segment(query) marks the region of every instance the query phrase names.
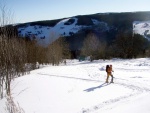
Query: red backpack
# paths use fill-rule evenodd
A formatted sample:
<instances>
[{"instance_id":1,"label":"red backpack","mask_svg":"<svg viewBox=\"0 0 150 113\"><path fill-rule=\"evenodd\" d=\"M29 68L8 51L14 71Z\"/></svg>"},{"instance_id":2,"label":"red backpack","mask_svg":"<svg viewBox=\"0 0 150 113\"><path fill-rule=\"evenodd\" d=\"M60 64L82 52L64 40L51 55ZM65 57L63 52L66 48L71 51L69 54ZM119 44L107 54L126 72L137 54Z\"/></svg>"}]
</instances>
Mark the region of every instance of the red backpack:
<instances>
[{"instance_id":1,"label":"red backpack","mask_svg":"<svg viewBox=\"0 0 150 113\"><path fill-rule=\"evenodd\" d=\"M109 66L110 65L106 65L106 72L108 72Z\"/></svg>"}]
</instances>

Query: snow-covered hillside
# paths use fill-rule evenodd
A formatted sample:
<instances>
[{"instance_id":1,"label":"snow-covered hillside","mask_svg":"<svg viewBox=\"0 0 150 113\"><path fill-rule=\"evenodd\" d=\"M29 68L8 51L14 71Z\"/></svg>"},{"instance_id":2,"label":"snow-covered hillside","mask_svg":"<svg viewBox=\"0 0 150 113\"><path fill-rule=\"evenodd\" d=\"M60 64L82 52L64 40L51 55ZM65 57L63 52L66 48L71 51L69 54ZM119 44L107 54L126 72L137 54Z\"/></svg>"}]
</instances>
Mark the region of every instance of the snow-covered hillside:
<instances>
[{"instance_id":1,"label":"snow-covered hillside","mask_svg":"<svg viewBox=\"0 0 150 113\"><path fill-rule=\"evenodd\" d=\"M140 59L129 59L125 60L117 59L108 60L102 61L104 60L99 60L91 62L87 61L80 62L77 60L67 60L67 65L62 64L61 66L47 66L33 71L28 75L17 78L13 81L11 85L12 95L13 98L16 103L18 102L20 107L24 109L25 113L149 113L150 111L150 75L150 58L142 58ZM114 84L106 84L105 82L106 78L106 74L105 69L106 64L112 64L114 71L113 76L114 74ZM5 108L6 108L5 104L6 98L0 100L0 113L6 113Z\"/></svg>"},{"instance_id":2,"label":"snow-covered hillside","mask_svg":"<svg viewBox=\"0 0 150 113\"><path fill-rule=\"evenodd\" d=\"M39 40L38 41L43 43L43 42L47 44L57 39L58 37L63 36L68 36L79 31L81 27L82 26L76 26L77 20L77 18L72 18L73 21L74 19L74 22L72 23L67 22L71 19L69 18L68 19L64 19L57 23L54 27L44 26L37 25L33 26L30 26L30 24L26 26L18 28L19 35L25 37L25 36L29 36L30 38L34 37L38 38L35 40ZM65 25L66 24L68 25Z\"/></svg>"},{"instance_id":3,"label":"snow-covered hillside","mask_svg":"<svg viewBox=\"0 0 150 113\"><path fill-rule=\"evenodd\" d=\"M29 36L31 39L35 37L38 42L43 44L46 45L54 41L58 38L62 36L71 36L78 32L80 30L84 28L91 27L90 25L78 25L78 23L79 19L74 17L70 17L70 18L63 19L57 22L55 26L51 27L49 26L35 25L31 25L27 23L23 26L21 26L18 28L18 32L20 36L24 36L22 37ZM150 40L150 21L133 21L133 33L142 35L149 40ZM117 29L116 26L109 26L106 22L97 20L91 18L90 20L92 21L93 25L97 26L97 27L96 31L99 32L108 31L113 28L116 29Z\"/></svg>"},{"instance_id":4,"label":"snow-covered hillside","mask_svg":"<svg viewBox=\"0 0 150 113\"><path fill-rule=\"evenodd\" d=\"M36 40L40 43L48 44L54 41L61 36L70 36L76 33L80 30L84 28L90 27L91 26L77 25L78 18L66 18L68 19L63 19L57 23L54 27L44 26L36 25L32 26L29 24L25 25L27 26L19 27L18 30L19 36L24 36L22 37L28 36L32 39L33 38L37 38ZM99 22L98 20L92 19L91 19L94 25L102 24L100 25L105 26L105 29L103 30L108 30L109 28L105 22Z\"/></svg>"},{"instance_id":5,"label":"snow-covered hillside","mask_svg":"<svg viewBox=\"0 0 150 113\"><path fill-rule=\"evenodd\" d=\"M133 23L133 31L135 34L139 34L142 35L149 40L150 40L150 21L136 21L134 22ZM149 36L148 37L148 35L149 35Z\"/></svg>"}]
</instances>

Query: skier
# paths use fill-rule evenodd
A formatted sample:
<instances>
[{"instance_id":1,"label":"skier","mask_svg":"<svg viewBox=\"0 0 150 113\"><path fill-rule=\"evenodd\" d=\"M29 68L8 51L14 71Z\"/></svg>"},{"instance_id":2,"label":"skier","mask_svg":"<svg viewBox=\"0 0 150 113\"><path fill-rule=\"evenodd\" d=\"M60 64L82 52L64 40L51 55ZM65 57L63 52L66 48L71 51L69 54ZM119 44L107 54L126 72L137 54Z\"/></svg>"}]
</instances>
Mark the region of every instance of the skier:
<instances>
[{"instance_id":1,"label":"skier","mask_svg":"<svg viewBox=\"0 0 150 113\"><path fill-rule=\"evenodd\" d=\"M113 81L113 77L112 72L114 72L112 68L112 65L106 65L106 70L107 74L106 83L108 83L109 76L111 76L111 82L109 83L115 83Z\"/></svg>"}]
</instances>

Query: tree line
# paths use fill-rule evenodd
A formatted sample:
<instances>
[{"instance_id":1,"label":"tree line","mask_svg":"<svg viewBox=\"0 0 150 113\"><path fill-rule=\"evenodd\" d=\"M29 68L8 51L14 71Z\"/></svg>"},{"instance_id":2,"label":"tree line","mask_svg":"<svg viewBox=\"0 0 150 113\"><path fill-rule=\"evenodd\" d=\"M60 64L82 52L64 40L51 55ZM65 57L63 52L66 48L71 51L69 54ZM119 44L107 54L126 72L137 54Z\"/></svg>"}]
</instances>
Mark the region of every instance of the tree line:
<instances>
[{"instance_id":1,"label":"tree line","mask_svg":"<svg viewBox=\"0 0 150 113\"><path fill-rule=\"evenodd\" d=\"M3 98L3 92L5 88L7 95L10 95L10 86L11 80L12 80L16 77L18 77L28 73L32 70L37 68L37 62L40 64L46 64L59 65L62 61L63 63L63 59L70 58L69 50L68 48L68 44L66 43L65 42L63 38L60 38L58 39L54 42L49 45L50 46L44 47L39 45L36 40L29 40L28 38L24 38L16 36L13 36L13 35L9 37L5 35L5 33L2 35L0 35L0 88L1 98ZM6 32L7 34L7 31L3 31Z\"/></svg>"},{"instance_id":2,"label":"tree line","mask_svg":"<svg viewBox=\"0 0 150 113\"><path fill-rule=\"evenodd\" d=\"M96 34L92 33L88 34L84 41L83 42L83 48L82 46L81 51L80 55L87 56L91 56L93 60L94 59L102 59L119 58L133 58L146 57L150 57L150 43L147 39L142 36L138 34L134 34L127 32L123 31L125 32L120 32L115 36L117 37L110 42L112 43L109 43L105 40L99 38Z\"/></svg>"}]
</instances>

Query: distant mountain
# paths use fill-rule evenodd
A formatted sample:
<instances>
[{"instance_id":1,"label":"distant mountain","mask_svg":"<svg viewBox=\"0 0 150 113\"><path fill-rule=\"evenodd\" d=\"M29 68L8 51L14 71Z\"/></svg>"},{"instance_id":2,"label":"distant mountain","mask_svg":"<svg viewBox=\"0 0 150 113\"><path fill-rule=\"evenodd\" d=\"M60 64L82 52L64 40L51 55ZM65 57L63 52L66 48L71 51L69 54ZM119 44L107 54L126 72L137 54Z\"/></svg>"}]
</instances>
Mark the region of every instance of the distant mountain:
<instances>
[{"instance_id":1,"label":"distant mountain","mask_svg":"<svg viewBox=\"0 0 150 113\"><path fill-rule=\"evenodd\" d=\"M150 40L150 12L128 12L124 13L100 13L89 15L82 15L71 17L61 19L53 20L41 21L25 23L16 25L17 27L19 36L34 38L35 39L41 44L47 45L61 36L66 38L70 44L74 44L75 41L76 43L75 47L70 47L73 49L80 49L83 41L87 33L92 32L96 34L100 37L107 41L112 40L114 39L119 31L130 31L134 33L143 35L146 38ZM81 31L85 33L85 35L77 35ZM81 38L81 40L79 39L77 38Z\"/></svg>"},{"instance_id":2,"label":"distant mountain","mask_svg":"<svg viewBox=\"0 0 150 113\"><path fill-rule=\"evenodd\" d=\"M40 43L42 39L42 44L44 40L44 44L48 44L53 41L60 37L61 36L69 36L76 33L81 29L83 28L81 27L87 27L85 26L77 25L78 18L65 18L67 19L63 19L57 22L56 25L52 26L48 25L49 24L45 25L43 25L36 23L38 24L33 25L29 23L24 24L23 26L19 26L18 28L18 32L20 36L24 37L29 36L27 37L33 38L33 37L37 38L37 39Z\"/></svg>"},{"instance_id":3,"label":"distant mountain","mask_svg":"<svg viewBox=\"0 0 150 113\"><path fill-rule=\"evenodd\" d=\"M138 34L142 35L149 40L150 40L150 21L134 21L133 24L133 32L134 34Z\"/></svg>"}]
</instances>

